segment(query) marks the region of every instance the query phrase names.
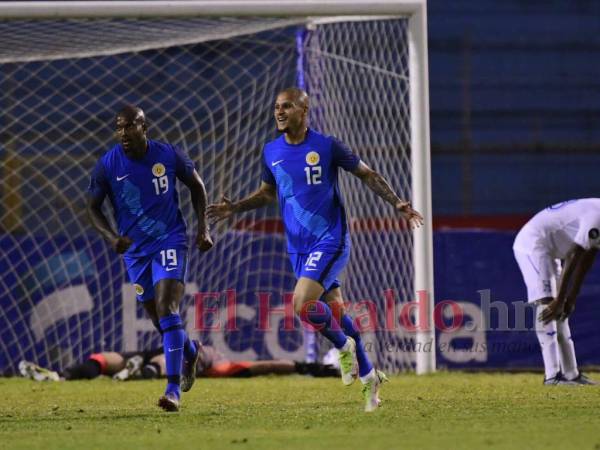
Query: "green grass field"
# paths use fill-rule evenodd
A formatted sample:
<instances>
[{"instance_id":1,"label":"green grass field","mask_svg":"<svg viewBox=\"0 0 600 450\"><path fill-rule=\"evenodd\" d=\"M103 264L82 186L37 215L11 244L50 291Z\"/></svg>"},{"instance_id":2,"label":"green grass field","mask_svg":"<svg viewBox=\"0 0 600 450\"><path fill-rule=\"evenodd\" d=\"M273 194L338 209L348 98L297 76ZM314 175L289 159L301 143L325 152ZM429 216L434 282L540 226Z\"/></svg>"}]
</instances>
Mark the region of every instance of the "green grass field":
<instances>
[{"instance_id":1,"label":"green grass field","mask_svg":"<svg viewBox=\"0 0 600 450\"><path fill-rule=\"evenodd\" d=\"M431 376L408 375L392 377L382 392L384 406L371 415L363 413L359 384L346 388L336 379L314 379L300 376L218 380L200 379L190 393L184 395L180 413L164 413L154 405L163 388L163 381L146 381L118 383L108 379L61 383L38 383L20 379L0 379L0 449L135 449L210 448L263 449L322 448L365 449L372 448L439 449L525 448L554 449L600 449L600 386L548 387L541 385L541 375L439 373Z\"/></svg>"}]
</instances>

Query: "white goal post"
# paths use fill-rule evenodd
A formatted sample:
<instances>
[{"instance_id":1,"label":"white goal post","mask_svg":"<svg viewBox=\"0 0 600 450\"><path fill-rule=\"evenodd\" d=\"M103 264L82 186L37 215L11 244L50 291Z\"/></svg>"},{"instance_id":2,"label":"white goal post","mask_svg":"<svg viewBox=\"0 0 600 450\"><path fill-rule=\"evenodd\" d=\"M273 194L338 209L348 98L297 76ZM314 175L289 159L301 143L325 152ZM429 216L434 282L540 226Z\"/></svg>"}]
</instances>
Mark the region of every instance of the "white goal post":
<instances>
[{"instance_id":1,"label":"white goal post","mask_svg":"<svg viewBox=\"0 0 600 450\"><path fill-rule=\"evenodd\" d=\"M60 1L0 2L0 21L23 20L89 18L164 18L217 17L231 16L240 17L301 17L348 16L359 18L366 16L389 17L400 16L407 17L408 55L410 122L410 128L412 204L425 218L424 226L413 232L414 293L426 291L428 300L427 318L416 318L416 323L427 324L426 331L417 332L416 373L421 374L435 371L435 330L433 318L434 302L430 143L428 71L427 24L427 0L372 0L368 1L350 0L307 0L291 1L287 0L237 1L219 0L213 1L183 0L179 1Z\"/></svg>"}]
</instances>

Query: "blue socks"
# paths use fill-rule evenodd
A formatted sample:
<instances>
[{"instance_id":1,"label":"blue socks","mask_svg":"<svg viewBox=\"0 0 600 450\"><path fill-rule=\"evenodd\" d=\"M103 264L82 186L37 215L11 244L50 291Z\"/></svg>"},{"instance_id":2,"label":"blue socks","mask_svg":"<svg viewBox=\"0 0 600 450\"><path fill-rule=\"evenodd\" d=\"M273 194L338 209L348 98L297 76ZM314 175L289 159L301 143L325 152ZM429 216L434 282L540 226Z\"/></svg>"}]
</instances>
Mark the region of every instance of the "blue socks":
<instances>
[{"instance_id":1,"label":"blue socks","mask_svg":"<svg viewBox=\"0 0 600 450\"><path fill-rule=\"evenodd\" d=\"M346 335L352 337L356 343L356 355L359 368L359 376L364 377L374 368L370 361L362 343L359 331L355 325L351 317L344 313L341 318L341 325Z\"/></svg>"},{"instance_id":2,"label":"blue socks","mask_svg":"<svg viewBox=\"0 0 600 450\"><path fill-rule=\"evenodd\" d=\"M197 350L196 346L193 341L191 341L187 335L185 335L184 352L184 358L187 360L191 360L195 357ZM163 335L163 331L161 328L160 321L156 322L153 319L152 321L155 327L160 334Z\"/></svg>"},{"instance_id":3,"label":"blue socks","mask_svg":"<svg viewBox=\"0 0 600 450\"><path fill-rule=\"evenodd\" d=\"M191 360L196 356L197 350L195 343L191 340L189 338L186 334L185 337L184 350L184 356L185 360Z\"/></svg>"},{"instance_id":4,"label":"blue socks","mask_svg":"<svg viewBox=\"0 0 600 450\"><path fill-rule=\"evenodd\" d=\"M180 382L182 367L184 348L186 337L179 314L170 314L159 319L161 329L163 336L163 347L166 363L167 386L165 394L174 394L180 399Z\"/></svg>"},{"instance_id":5,"label":"blue socks","mask_svg":"<svg viewBox=\"0 0 600 450\"><path fill-rule=\"evenodd\" d=\"M343 347L347 340L346 336L333 316L330 308L325 302L319 301L314 302L305 303L301 317L302 319L308 322L339 349Z\"/></svg>"}]
</instances>

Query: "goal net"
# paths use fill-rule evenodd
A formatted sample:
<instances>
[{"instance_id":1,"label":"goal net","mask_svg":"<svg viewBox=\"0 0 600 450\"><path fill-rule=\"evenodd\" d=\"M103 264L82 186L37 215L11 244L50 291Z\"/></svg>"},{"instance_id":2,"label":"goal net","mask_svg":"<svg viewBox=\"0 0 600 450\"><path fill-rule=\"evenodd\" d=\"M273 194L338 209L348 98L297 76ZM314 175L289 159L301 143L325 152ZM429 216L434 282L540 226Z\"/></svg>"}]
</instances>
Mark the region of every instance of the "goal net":
<instances>
[{"instance_id":1,"label":"goal net","mask_svg":"<svg viewBox=\"0 0 600 450\"><path fill-rule=\"evenodd\" d=\"M22 358L59 370L95 351L130 350L160 345L160 338L137 304L120 258L93 232L85 217L86 189L94 162L114 144L114 114L126 103L139 105L146 111L150 138L178 145L191 156L207 187L210 202L225 194L237 200L256 189L260 181L262 145L276 136L272 112L275 95L280 89L301 83L311 95L310 125L347 143L365 161L385 176L403 198L411 198L411 149L407 22L404 18L365 19L247 18L200 18L0 20L0 121L2 133L0 144L0 372L13 374ZM281 310L295 283L276 206L247 213L214 228L215 248L203 255L193 248L193 235L182 312L188 332L236 359L304 358L303 329L297 321L287 328ZM413 239L391 208L348 173L339 175L352 231L352 256L341 281L350 312L363 325L365 346L380 367L393 371L409 369L415 365L414 336L402 329L397 318L401 305L414 299ZM187 224L195 223L187 189L178 189ZM105 202L105 214L112 218L112 211Z\"/></svg>"}]
</instances>

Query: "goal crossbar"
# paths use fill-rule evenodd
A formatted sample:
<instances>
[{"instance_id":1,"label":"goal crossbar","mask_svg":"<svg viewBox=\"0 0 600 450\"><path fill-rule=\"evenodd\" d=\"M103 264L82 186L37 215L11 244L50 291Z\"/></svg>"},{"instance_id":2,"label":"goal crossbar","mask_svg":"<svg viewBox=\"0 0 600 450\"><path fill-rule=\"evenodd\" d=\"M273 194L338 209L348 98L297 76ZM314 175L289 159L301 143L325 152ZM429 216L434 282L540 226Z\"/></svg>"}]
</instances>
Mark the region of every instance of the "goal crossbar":
<instances>
[{"instance_id":1,"label":"goal crossbar","mask_svg":"<svg viewBox=\"0 0 600 450\"><path fill-rule=\"evenodd\" d=\"M306 0L302 1L278 0L247 1L241 0L216 0L142 1L131 1L43 1L21 2L14 1L0 2L0 18L5 19L21 19L107 17L156 17L229 16L292 16L365 15L410 15L424 13L426 0L384 0L374 1L352 0Z\"/></svg>"}]
</instances>

